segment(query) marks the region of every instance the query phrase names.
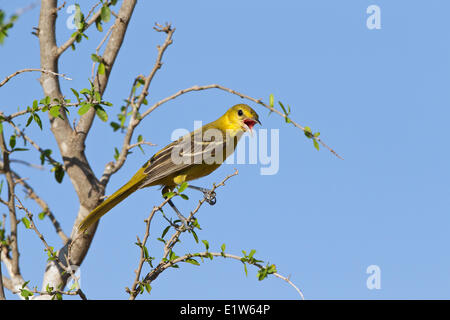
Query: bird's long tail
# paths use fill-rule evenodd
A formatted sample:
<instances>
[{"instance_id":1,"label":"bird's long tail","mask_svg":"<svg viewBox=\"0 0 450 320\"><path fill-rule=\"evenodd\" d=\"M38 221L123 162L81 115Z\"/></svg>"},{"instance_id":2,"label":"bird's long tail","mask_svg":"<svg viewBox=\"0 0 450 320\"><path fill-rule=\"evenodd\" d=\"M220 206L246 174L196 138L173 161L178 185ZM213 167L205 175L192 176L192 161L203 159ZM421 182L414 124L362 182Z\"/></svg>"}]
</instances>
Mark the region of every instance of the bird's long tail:
<instances>
[{"instance_id":1,"label":"bird's long tail","mask_svg":"<svg viewBox=\"0 0 450 320\"><path fill-rule=\"evenodd\" d=\"M130 181L115 192L98 206L94 210L90 212L88 216L83 219L78 228L79 232L83 232L98 220L105 214L139 188L141 184L141 179L131 179Z\"/></svg>"}]
</instances>

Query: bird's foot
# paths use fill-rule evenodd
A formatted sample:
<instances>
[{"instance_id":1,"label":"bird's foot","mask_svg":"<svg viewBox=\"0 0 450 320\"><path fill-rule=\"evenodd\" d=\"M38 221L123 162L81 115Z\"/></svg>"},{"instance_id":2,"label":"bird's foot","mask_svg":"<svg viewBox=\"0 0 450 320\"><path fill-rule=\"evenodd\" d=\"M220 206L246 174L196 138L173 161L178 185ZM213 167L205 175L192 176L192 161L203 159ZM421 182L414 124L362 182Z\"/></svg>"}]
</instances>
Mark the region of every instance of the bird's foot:
<instances>
[{"instance_id":1,"label":"bird's foot","mask_svg":"<svg viewBox=\"0 0 450 320\"><path fill-rule=\"evenodd\" d=\"M202 192L204 196L205 201L210 205L214 205L216 202L216 193L210 189L189 185L188 187Z\"/></svg>"},{"instance_id":2,"label":"bird's foot","mask_svg":"<svg viewBox=\"0 0 450 320\"><path fill-rule=\"evenodd\" d=\"M204 192L204 198L206 202L210 205L215 205L216 203L216 193L214 191L210 190Z\"/></svg>"}]
</instances>

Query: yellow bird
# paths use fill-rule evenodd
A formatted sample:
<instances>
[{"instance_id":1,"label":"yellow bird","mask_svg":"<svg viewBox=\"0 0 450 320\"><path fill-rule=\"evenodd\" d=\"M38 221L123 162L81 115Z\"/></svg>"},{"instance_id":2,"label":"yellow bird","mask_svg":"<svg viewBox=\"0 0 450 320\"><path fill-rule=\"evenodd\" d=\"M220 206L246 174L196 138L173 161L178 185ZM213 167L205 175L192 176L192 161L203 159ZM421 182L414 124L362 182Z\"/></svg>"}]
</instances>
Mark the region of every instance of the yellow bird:
<instances>
[{"instance_id":1,"label":"yellow bird","mask_svg":"<svg viewBox=\"0 0 450 320\"><path fill-rule=\"evenodd\" d=\"M253 127L256 123L260 123L257 113L250 107L244 104L237 104L232 107L220 118L196 130L166 146L151 157L136 173L127 183L115 192L92 211L79 225L79 232L84 231L98 220L105 214L135 191L142 188L159 185L163 186L162 192L163 194L174 189L179 184L206 176L216 170L235 149L238 142L244 132L248 131L252 132ZM210 190L189 185L189 187L203 192L208 203L215 204L215 196L210 194ZM169 204L176 212L183 224L187 227L186 220L176 208L170 199Z\"/></svg>"}]
</instances>

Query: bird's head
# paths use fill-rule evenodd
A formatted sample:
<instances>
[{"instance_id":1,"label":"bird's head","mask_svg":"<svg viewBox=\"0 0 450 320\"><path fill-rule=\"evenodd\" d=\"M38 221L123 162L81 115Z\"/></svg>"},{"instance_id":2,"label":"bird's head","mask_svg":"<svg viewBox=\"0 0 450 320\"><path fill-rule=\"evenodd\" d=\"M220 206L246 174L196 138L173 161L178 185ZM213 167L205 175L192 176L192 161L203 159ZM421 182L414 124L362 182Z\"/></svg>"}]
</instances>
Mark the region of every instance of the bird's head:
<instances>
[{"instance_id":1,"label":"bird's head","mask_svg":"<svg viewBox=\"0 0 450 320\"><path fill-rule=\"evenodd\" d=\"M259 117L257 113L249 106L245 104L237 104L232 107L227 111L226 115L228 119L234 126L239 127L244 132L248 131L252 131L253 127L256 123L260 124Z\"/></svg>"}]
</instances>

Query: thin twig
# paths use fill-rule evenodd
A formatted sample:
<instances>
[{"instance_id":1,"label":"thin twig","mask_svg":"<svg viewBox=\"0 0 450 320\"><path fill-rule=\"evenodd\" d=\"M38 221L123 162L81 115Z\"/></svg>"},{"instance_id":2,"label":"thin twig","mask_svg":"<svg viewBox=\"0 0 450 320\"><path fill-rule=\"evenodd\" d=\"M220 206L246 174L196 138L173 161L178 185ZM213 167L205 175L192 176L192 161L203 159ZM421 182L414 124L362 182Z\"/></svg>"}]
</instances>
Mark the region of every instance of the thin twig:
<instances>
[{"instance_id":1,"label":"thin twig","mask_svg":"<svg viewBox=\"0 0 450 320\"><path fill-rule=\"evenodd\" d=\"M1 82L0 83L0 87L1 87L5 84L12 78L22 73L29 72L37 71L39 72L46 73L61 77L67 80L73 80L64 74L57 73L49 70L33 68L28 68L26 69L19 70L8 76Z\"/></svg>"},{"instance_id":2,"label":"thin twig","mask_svg":"<svg viewBox=\"0 0 450 320\"><path fill-rule=\"evenodd\" d=\"M10 120L6 120L15 130L17 134L18 137L22 137L27 141L38 151L53 165L59 165L59 162L53 159L49 154L45 152L45 150L40 147L37 143L28 136L21 130Z\"/></svg>"},{"instance_id":3,"label":"thin twig","mask_svg":"<svg viewBox=\"0 0 450 320\"><path fill-rule=\"evenodd\" d=\"M135 129L140 122L139 110L146 97L148 94L148 90L153 79L157 71L161 68L163 55L166 50L173 42L172 37L175 30L169 23L163 27L157 24L156 25L156 30L167 34L166 38L162 46L157 46L158 53L157 58L153 67L149 74L145 79L143 88L136 102L132 101L134 100L132 96L129 102L132 107L132 113L123 142L121 151L117 160L113 164L109 163L105 166L105 169L100 181L104 186L108 183L110 176L116 172L122 167L126 160L131 140ZM133 87L136 83L136 78L133 84Z\"/></svg>"},{"instance_id":4,"label":"thin twig","mask_svg":"<svg viewBox=\"0 0 450 320\"><path fill-rule=\"evenodd\" d=\"M34 223L33 216L29 210L23 205L20 199L16 195L15 199L16 198L19 204L17 207L25 212L30 222L29 228L33 230L44 245L48 253L50 253L55 262L65 271L71 274L73 280L77 287L76 291L80 298L84 300L88 300L81 289L78 282L74 270L70 266L70 262L67 258L66 260L68 264L66 267L55 252L53 252L53 248L49 246L43 235L39 231Z\"/></svg>"},{"instance_id":5,"label":"thin twig","mask_svg":"<svg viewBox=\"0 0 450 320\"><path fill-rule=\"evenodd\" d=\"M138 142L134 144L132 144L128 146L128 150L130 150L134 148L142 145L155 146L157 145L150 142L145 141L141 141L139 142Z\"/></svg>"},{"instance_id":6,"label":"thin twig","mask_svg":"<svg viewBox=\"0 0 450 320\"><path fill-rule=\"evenodd\" d=\"M230 254L223 252L211 252L205 251L207 252L203 252L194 254L187 254L183 256L167 262L159 268L164 270L180 262L184 262L186 260L197 257L207 258L211 255L214 256L234 259L242 262L242 257L235 255ZM274 271L273 275L285 281L291 285L297 292L300 296L302 300L304 300L304 296L301 290L287 277L285 277ZM265 268L258 263L253 263L247 262L247 263L255 266L260 269Z\"/></svg>"},{"instance_id":7,"label":"thin twig","mask_svg":"<svg viewBox=\"0 0 450 320\"><path fill-rule=\"evenodd\" d=\"M109 36L115 26L115 24L112 24L108 30L104 37L99 44L96 49L96 55L99 56L99 52L102 46L105 42ZM96 62L93 62L92 66L91 75L91 79L93 83L94 81L94 74Z\"/></svg>"}]
</instances>

